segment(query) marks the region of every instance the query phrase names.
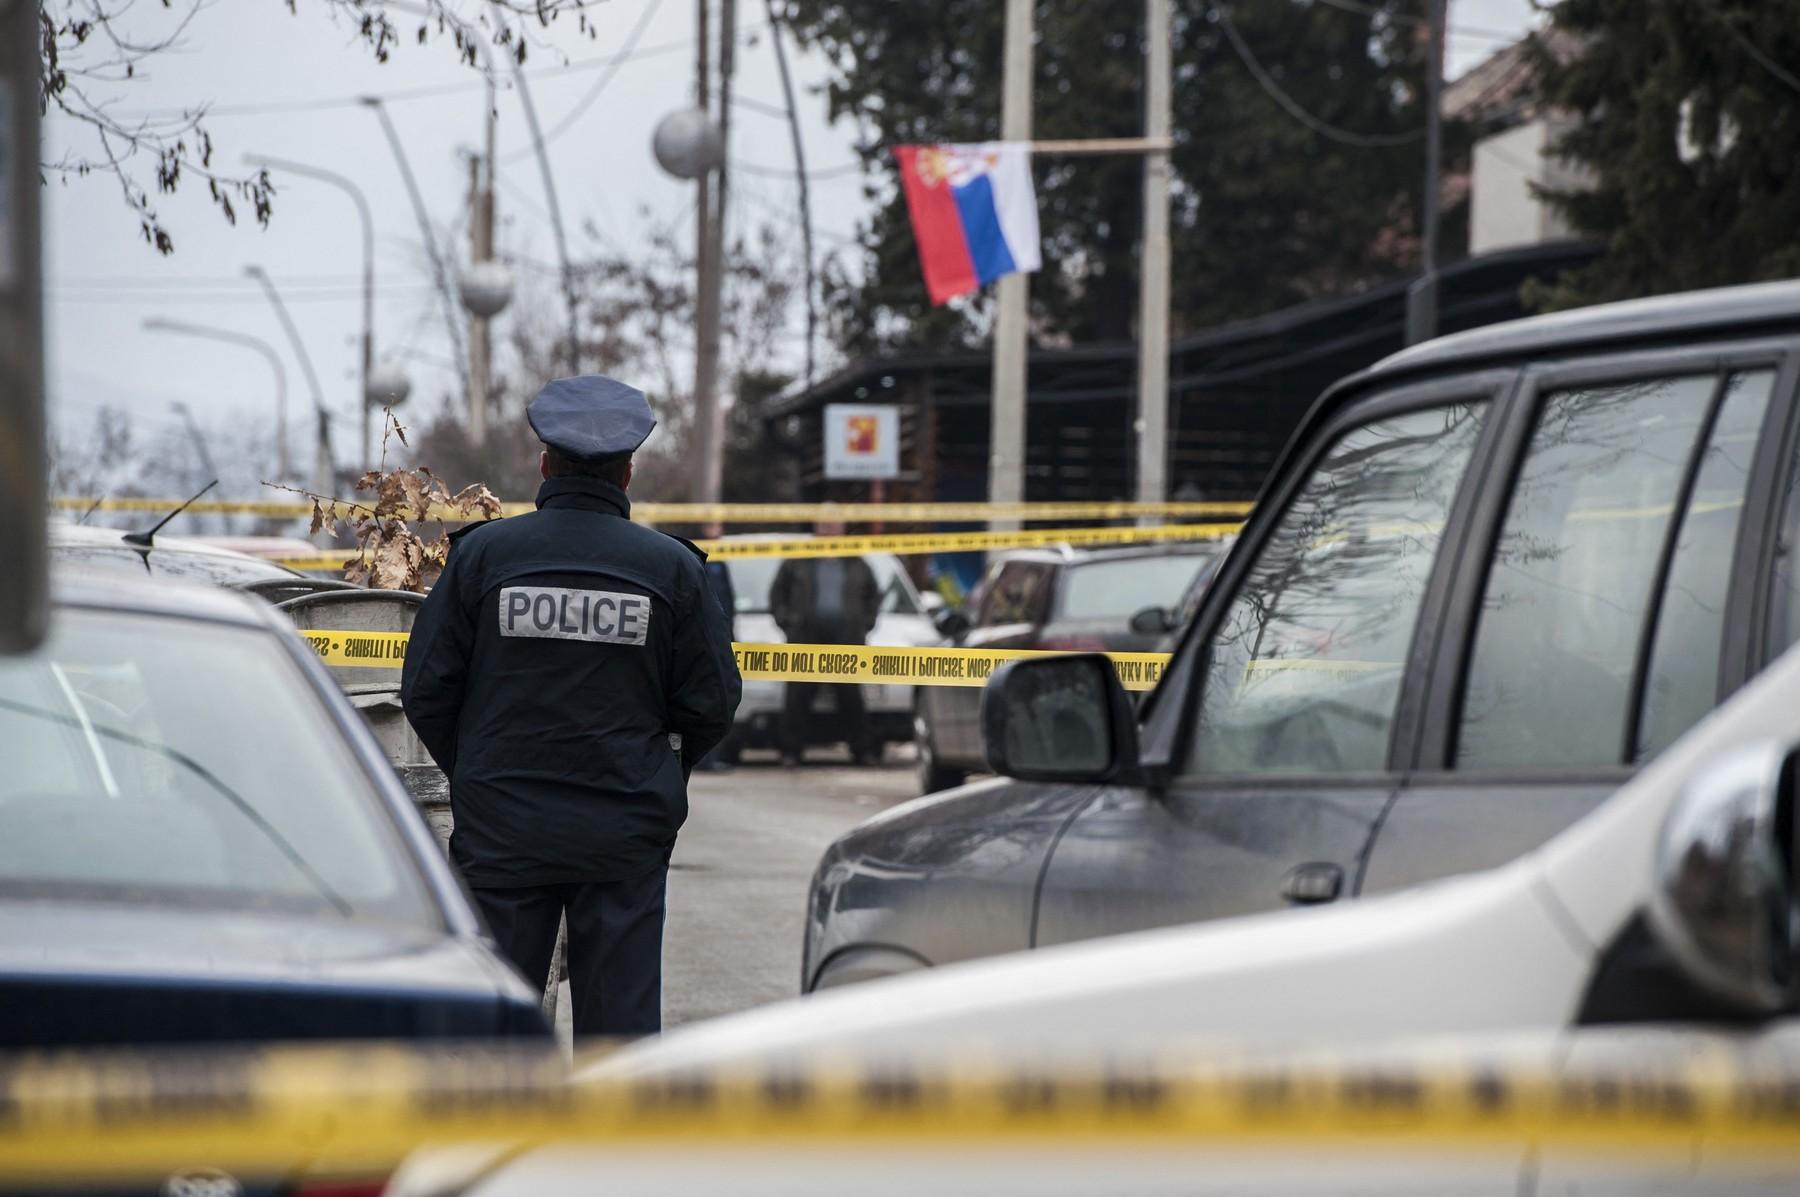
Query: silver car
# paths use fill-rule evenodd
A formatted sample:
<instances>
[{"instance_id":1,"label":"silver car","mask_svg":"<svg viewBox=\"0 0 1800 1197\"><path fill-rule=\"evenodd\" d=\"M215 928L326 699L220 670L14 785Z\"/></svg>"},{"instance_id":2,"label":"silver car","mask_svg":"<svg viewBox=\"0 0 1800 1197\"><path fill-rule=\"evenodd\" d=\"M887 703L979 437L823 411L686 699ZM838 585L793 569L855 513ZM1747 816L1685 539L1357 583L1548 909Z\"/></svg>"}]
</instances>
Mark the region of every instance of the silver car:
<instances>
[{"instance_id":1,"label":"silver car","mask_svg":"<svg viewBox=\"0 0 1800 1197\"><path fill-rule=\"evenodd\" d=\"M899 558L892 554L874 553L863 556L882 588L883 596L877 621L867 643L886 646L929 647L945 642L933 621L929 601L916 589ZM770 614L769 595L781 558L727 559L735 598L734 640L747 643L783 643L786 639ZM746 680L733 731L720 753L729 762L745 748L775 747L779 743L783 700L783 682ZM862 687L862 697L875 742L883 746L912 740L914 687L901 685L870 685ZM785 532L737 539L795 539Z\"/></svg>"}]
</instances>

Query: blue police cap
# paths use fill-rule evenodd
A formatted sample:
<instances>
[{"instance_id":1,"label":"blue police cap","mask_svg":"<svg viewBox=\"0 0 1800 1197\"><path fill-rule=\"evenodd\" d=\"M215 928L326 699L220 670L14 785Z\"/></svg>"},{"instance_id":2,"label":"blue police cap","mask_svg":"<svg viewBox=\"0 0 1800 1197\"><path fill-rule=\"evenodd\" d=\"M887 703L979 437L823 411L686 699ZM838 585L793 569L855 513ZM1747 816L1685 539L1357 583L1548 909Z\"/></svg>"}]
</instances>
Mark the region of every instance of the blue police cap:
<instances>
[{"instance_id":1,"label":"blue police cap","mask_svg":"<svg viewBox=\"0 0 1800 1197\"><path fill-rule=\"evenodd\" d=\"M648 438L656 423L644 394L639 389L602 375L585 375L554 380L541 389L527 407L528 420L535 434L547 446L576 461L593 461L632 453Z\"/></svg>"}]
</instances>

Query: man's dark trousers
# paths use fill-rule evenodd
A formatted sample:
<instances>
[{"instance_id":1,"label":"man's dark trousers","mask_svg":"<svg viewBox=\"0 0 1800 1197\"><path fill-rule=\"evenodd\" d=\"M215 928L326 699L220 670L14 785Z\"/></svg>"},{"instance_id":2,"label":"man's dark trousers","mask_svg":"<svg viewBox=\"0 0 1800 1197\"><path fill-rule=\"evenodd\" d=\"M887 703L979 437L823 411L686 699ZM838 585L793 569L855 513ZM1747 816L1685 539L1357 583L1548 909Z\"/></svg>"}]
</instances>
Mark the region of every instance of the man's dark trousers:
<instances>
[{"instance_id":1,"label":"man's dark trousers","mask_svg":"<svg viewBox=\"0 0 1800 1197\"><path fill-rule=\"evenodd\" d=\"M567 953L573 1005L573 1029L576 1036L646 1036L660 1032L662 951L667 863L638 878L617 882L475 889L471 891L502 951L532 984L542 987L548 978L562 914L568 912Z\"/></svg>"}]
</instances>

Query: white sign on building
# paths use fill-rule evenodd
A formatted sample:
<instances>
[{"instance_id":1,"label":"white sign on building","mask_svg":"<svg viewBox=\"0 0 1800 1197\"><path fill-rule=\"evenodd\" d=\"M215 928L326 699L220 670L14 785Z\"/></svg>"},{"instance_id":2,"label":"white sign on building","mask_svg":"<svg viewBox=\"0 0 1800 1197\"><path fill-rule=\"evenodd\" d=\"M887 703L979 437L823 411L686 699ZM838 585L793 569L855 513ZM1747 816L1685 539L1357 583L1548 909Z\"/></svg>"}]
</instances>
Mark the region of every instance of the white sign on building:
<instances>
[{"instance_id":1,"label":"white sign on building","mask_svg":"<svg viewBox=\"0 0 1800 1197\"><path fill-rule=\"evenodd\" d=\"M899 475L900 420L898 408L891 405L832 404L824 407L824 473L827 480L891 480Z\"/></svg>"}]
</instances>

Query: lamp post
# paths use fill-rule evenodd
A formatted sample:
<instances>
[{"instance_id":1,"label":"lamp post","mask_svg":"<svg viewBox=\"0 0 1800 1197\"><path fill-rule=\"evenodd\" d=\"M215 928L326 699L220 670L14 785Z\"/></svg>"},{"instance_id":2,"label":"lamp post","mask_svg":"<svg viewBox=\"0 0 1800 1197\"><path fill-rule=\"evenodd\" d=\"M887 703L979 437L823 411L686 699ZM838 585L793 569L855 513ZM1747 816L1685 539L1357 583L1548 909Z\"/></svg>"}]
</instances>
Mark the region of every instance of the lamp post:
<instances>
[{"instance_id":1,"label":"lamp post","mask_svg":"<svg viewBox=\"0 0 1800 1197\"><path fill-rule=\"evenodd\" d=\"M459 363L466 361L467 355L460 322L455 313L455 299L448 270L439 249L425 204L405 153L404 146L380 98L366 95L360 102L374 111L383 128L410 198L443 305L449 336ZM470 383L465 367L459 366L460 379L467 400L470 393Z\"/></svg>"},{"instance_id":2,"label":"lamp post","mask_svg":"<svg viewBox=\"0 0 1800 1197\"><path fill-rule=\"evenodd\" d=\"M261 338L232 330L161 317L144 319L142 326L146 331L168 333L202 338L240 346L258 353L269 363L275 378L275 440L278 474L284 482L292 476L288 445L286 409L287 382L284 367L276 350Z\"/></svg>"},{"instance_id":3,"label":"lamp post","mask_svg":"<svg viewBox=\"0 0 1800 1197\"><path fill-rule=\"evenodd\" d=\"M350 178L329 170L289 160L258 155L246 155L249 164L288 172L317 180L338 188L351 198L357 210L361 226L363 259L362 279L361 388L362 426L361 461L365 469L371 468L371 412L375 401L370 389L373 358L374 237L371 210L364 193Z\"/></svg>"},{"instance_id":4,"label":"lamp post","mask_svg":"<svg viewBox=\"0 0 1800 1197\"><path fill-rule=\"evenodd\" d=\"M317 433L314 484L317 493L328 494L333 490L333 471L329 442L329 417L324 402L322 390L304 343L290 317L273 282L264 269L256 265L247 265L245 269L246 274L260 283L275 312L293 351L300 363L313 398L317 422Z\"/></svg>"}]
</instances>

